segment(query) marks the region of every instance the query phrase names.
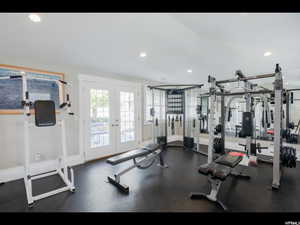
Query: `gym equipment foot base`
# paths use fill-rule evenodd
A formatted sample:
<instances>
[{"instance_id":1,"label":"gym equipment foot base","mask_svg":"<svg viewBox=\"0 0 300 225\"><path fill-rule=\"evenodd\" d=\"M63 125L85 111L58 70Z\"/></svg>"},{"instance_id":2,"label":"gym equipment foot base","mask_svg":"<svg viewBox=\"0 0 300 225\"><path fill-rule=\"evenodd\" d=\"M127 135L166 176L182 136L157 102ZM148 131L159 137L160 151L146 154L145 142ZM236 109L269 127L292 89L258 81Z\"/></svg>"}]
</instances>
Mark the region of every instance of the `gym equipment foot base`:
<instances>
[{"instance_id":1,"label":"gym equipment foot base","mask_svg":"<svg viewBox=\"0 0 300 225\"><path fill-rule=\"evenodd\" d=\"M129 192L129 187L127 185L121 184L114 179L115 178L109 177L108 176L108 181L116 187L121 191L126 194L130 193Z\"/></svg>"},{"instance_id":2,"label":"gym equipment foot base","mask_svg":"<svg viewBox=\"0 0 300 225\"><path fill-rule=\"evenodd\" d=\"M207 194L198 192L194 192L190 194L190 199L195 200L203 199L206 198L206 195Z\"/></svg>"},{"instance_id":3,"label":"gym equipment foot base","mask_svg":"<svg viewBox=\"0 0 300 225\"><path fill-rule=\"evenodd\" d=\"M208 153L200 150L201 151L195 151L198 153L205 156L208 156Z\"/></svg>"},{"instance_id":4,"label":"gym equipment foot base","mask_svg":"<svg viewBox=\"0 0 300 225\"><path fill-rule=\"evenodd\" d=\"M190 196L191 199L194 200L206 199L217 204L219 207L223 209L223 210L228 212L229 210L221 201L217 200L213 201L212 199L208 198L208 197L205 193L193 192L195 193L191 193Z\"/></svg>"},{"instance_id":5,"label":"gym equipment foot base","mask_svg":"<svg viewBox=\"0 0 300 225\"><path fill-rule=\"evenodd\" d=\"M281 185L276 184L272 184L272 190L276 190L275 191L279 190L279 186Z\"/></svg>"},{"instance_id":6,"label":"gym equipment foot base","mask_svg":"<svg viewBox=\"0 0 300 225\"><path fill-rule=\"evenodd\" d=\"M168 168L168 165L166 163L165 165L157 164L158 167L164 168Z\"/></svg>"},{"instance_id":7,"label":"gym equipment foot base","mask_svg":"<svg viewBox=\"0 0 300 225\"><path fill-rule=\"evenodd\" d=\"M249 180L251 177L250 176L240 172L231 172L230 175L235 177Z\"/></svg>"}]
</instances>

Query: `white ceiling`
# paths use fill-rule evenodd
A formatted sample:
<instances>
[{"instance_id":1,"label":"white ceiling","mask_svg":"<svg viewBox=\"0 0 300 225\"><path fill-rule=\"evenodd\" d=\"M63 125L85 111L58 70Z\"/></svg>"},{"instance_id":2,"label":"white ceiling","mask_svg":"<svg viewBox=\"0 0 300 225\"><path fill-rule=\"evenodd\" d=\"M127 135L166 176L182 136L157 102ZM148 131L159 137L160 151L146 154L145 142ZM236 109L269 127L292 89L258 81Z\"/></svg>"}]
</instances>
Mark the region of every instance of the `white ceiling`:
<instances>
[{"instance_id":1,"label":"white ceiling","mask_svg":"<svg viewBox=\"0 0 300 225\"><path fill-rule=\"evenodd\" d=\"M247 75L274 72L275 63L279 63L282 67L285 78L290 81L300 81L300 14L272 14L192 13L171 14L163 13L112 13L106 14L84 13L66 13L40 14L43 22L37 23L30 22L26 13L8 14L2 13L0 17L0 63L5 59L14 59L30 61L50 65L62 65L74 68L88 68L94 71L106 71L123 75L131 75L152 80L174 83L206 83L208 74L215 75L218 79L231 78L236 70L240 69ZM147 57L143 60L138 56L141 51L147 52ZM270 51L274 54L268 57L263 57L264 51ZM187 73L187 69L193 69L193 74Z\"/></svg>"}]
</instances>

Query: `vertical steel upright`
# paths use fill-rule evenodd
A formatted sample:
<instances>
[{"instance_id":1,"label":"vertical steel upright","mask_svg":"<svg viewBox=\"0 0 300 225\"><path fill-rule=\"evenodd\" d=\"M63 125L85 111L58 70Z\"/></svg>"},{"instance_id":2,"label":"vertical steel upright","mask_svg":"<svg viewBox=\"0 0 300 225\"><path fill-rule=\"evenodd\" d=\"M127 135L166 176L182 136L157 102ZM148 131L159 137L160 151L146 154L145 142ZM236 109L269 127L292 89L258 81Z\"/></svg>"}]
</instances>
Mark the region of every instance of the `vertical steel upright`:
<instances>
[{"instance_id":1,"label":"vertical steel upright","mask_svg":"<svg viewBox=\"0 0 300 225\"><path fill-rule=\"evenodd\" d=\"M225 96L223 95L221 95L221 144L223 149L225 149L225 115L226 111L225 104ZM223 88L222 90L221 89L222 93L224 92Z\"/></svg>"},{"instance_id":2,"label":"vertical steel upright","mask_svg":"<svg viewBox=\"0 0 300 225\"><path fill-rule=\"evenodd\" d=\"M22 102L24 110L23 109L24 119L24 165L25 169L24 180L26 192L28 203L30 206L34 202L32 192L32 181L30 177L30 158L29 151L30 153L29 144L29 125L30 107L29 94L27 90L27 74L23 74L22 79L22 86L23 100Z\"/></svg>"},{"instance_id":3,"label":"vertical steel upright","mask_svg":"<svg viewBox=\"0 0 300 225\"><path fill-rule=\"evenodd\" d=\"M251 112L252 114L252 103L251 96L248 92L245 97L246 107L246 112ZM251 155L251 146L252 142L253 132L252 132L251 136L247 136L246 139L246 144L247 154ZM244 82L245 88L246 91L251 91L251 84L247 81ZM256 129L256 127L255 126L252 126L255 131ZM251 124L253 125L253 123Z\"/></svg>"},{"instance_id":4,"label":"vertical steel upright","mask_svg":"<svg viewBox=\"0 0 300 225\"><path fill-rule=\"evenodd\" d=\"M186 120L185 122L186 118L186 107L185 107L186 105L185 100L186 102L185 97L185 91L184 91L182 92L181 93L181 102L182 100L181 104L182 110L181 109L182 117L183 117L182 120L183 134L182 132L183 138L181 139L184 139L186 131L185 130Z\"/></svg>"},{"instance_id":5,"label":"vertical steel upright","mask_svg":"<svg viewBox=\"0 0 300 225\"><path fill-rule=\"evenodd\" d=\"M273 167L273 175L272 188L277 189L279 188L280 184L281 173L280 160L280 151L282 147L282 139L281 135L282 125L282 112L283 106L282 108L283 90L283 83L281 69L278 64L276 64L275 75L274 88L275 96L274 123L274 146Z\"/></svg>"},{"instance_id":6,"label":"vertical steel upright","mask_svg":"<svg viewBox=\"0 0 300 225\"><path fill-rule=\"evenodd\" d=\"M151 110L152 122L152 133L153 143L156 143L156 139L155 124L155 115L154 100L154 90L153 88L151 89L152 93L152 106Z\"/></svg>"},{"instance_id":7,"label":"vertical steel upright","mask_svg":"<svg viewBox=\"0 0 300 225\"><path fill-rule=\"evenodd\" d=\"M213 160L213 150L214 134L215 120L215 116L216 98L216 79L213 77L209 76L208 81L210 84L209 95L209 103L208 122L209 137L208 150L208 163L211 163Z\"/></svg>"},{"instance_id":8,"label":"vertical steel upright","mask_svg":"<svg viewBox=\"0 0 300 225\"><path fill-rule=\"evenodd\" d=\"M290 92L286 91L285 94L286 92L286 111L285 115L286 113L285 122L285 129L288 129L290 121Z\"/></svg>"},{"instance_id":9,"label":"vertical steel upright","mask_svg":"<svg viewBox=\"0 0 300 225\"><path fill-rule=\"evenodd\" d=\"M168 107L168 93L169 92L165 91L165 138L166 144L165 142L166 146L168 142L168 113L167 115Z\"/></svg>"}]
</instances>

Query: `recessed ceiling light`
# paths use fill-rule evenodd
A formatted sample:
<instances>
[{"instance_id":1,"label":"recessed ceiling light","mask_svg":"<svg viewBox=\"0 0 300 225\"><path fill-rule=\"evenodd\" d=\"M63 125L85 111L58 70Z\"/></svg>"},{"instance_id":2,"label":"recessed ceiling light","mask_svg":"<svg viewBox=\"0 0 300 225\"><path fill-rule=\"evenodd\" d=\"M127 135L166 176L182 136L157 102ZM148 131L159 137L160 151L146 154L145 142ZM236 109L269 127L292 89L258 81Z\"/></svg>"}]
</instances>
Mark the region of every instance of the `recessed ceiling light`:
<instances>
[{"instance_id":1,"label":"recessed ceiling light","mask_svg":"<svg viewBox=\"0 0 300 225\"><path fill-rule=\"evenodd\" d=\"M192 73L192 69L188 69L187 71L188 73Z\"/></svg>"},{"instance_id":2,"label":"recessed ceiling light","mask_svg":"<svg viewBox=\"0 0 300 225\"><path fill-rule=\"evenodd\" d=\"M41 21L41 17L37 14L32 13L32 14L29 15L29 19L34 22L40 22Z\"/></svg>"},{"instance_id":3,"label":"recessed ceiling light","mask_svg":"<svg viewBox=\"0 0 300 225\"><path fill-rule=\"evenodd\" d=\"M145 58L147 56L146 52L142 52L138 55L142 58Z\"/></svg>"},{"instance_id":4,"label":"recessed ceiling light","mask_svg":"<svg viewBox=\"0 0 300 225\"><path fill-rule=\"evenodd\" d=\"M264 56L268 56L273 55L271 54L273 53L268 51L264 53Z\"/></svg>"}]
</instances>

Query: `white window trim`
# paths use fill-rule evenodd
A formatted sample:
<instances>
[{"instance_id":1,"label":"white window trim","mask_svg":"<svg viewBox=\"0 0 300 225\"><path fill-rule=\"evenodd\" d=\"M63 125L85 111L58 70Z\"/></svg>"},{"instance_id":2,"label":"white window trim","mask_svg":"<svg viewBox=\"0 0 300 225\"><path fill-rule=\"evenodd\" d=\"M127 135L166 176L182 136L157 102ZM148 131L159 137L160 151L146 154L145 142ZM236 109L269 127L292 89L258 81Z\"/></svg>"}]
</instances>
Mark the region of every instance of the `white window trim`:
<instances>
[{"instance_id":1,"label":"white window trim","mask_svg":"<svg viewBox=\"0 0 300 225\"><path fill-rule=\"evenodd\" d=\"M146 125L150 125L152 124L152 120L147 120L147 108L148 104L147 99L147 92L148 88L147 86L149 85L144 85L144 91L143 89L144 94L143 92L144 96L144 102L143 106L144 110L143 115L143 121L144 119L143 124ZM148 112L149 114L151 113L149 112ZM151 105L152 107L152 102ZM151 92L150 93L151 95Z\"/></svg>"}]
</instances>

